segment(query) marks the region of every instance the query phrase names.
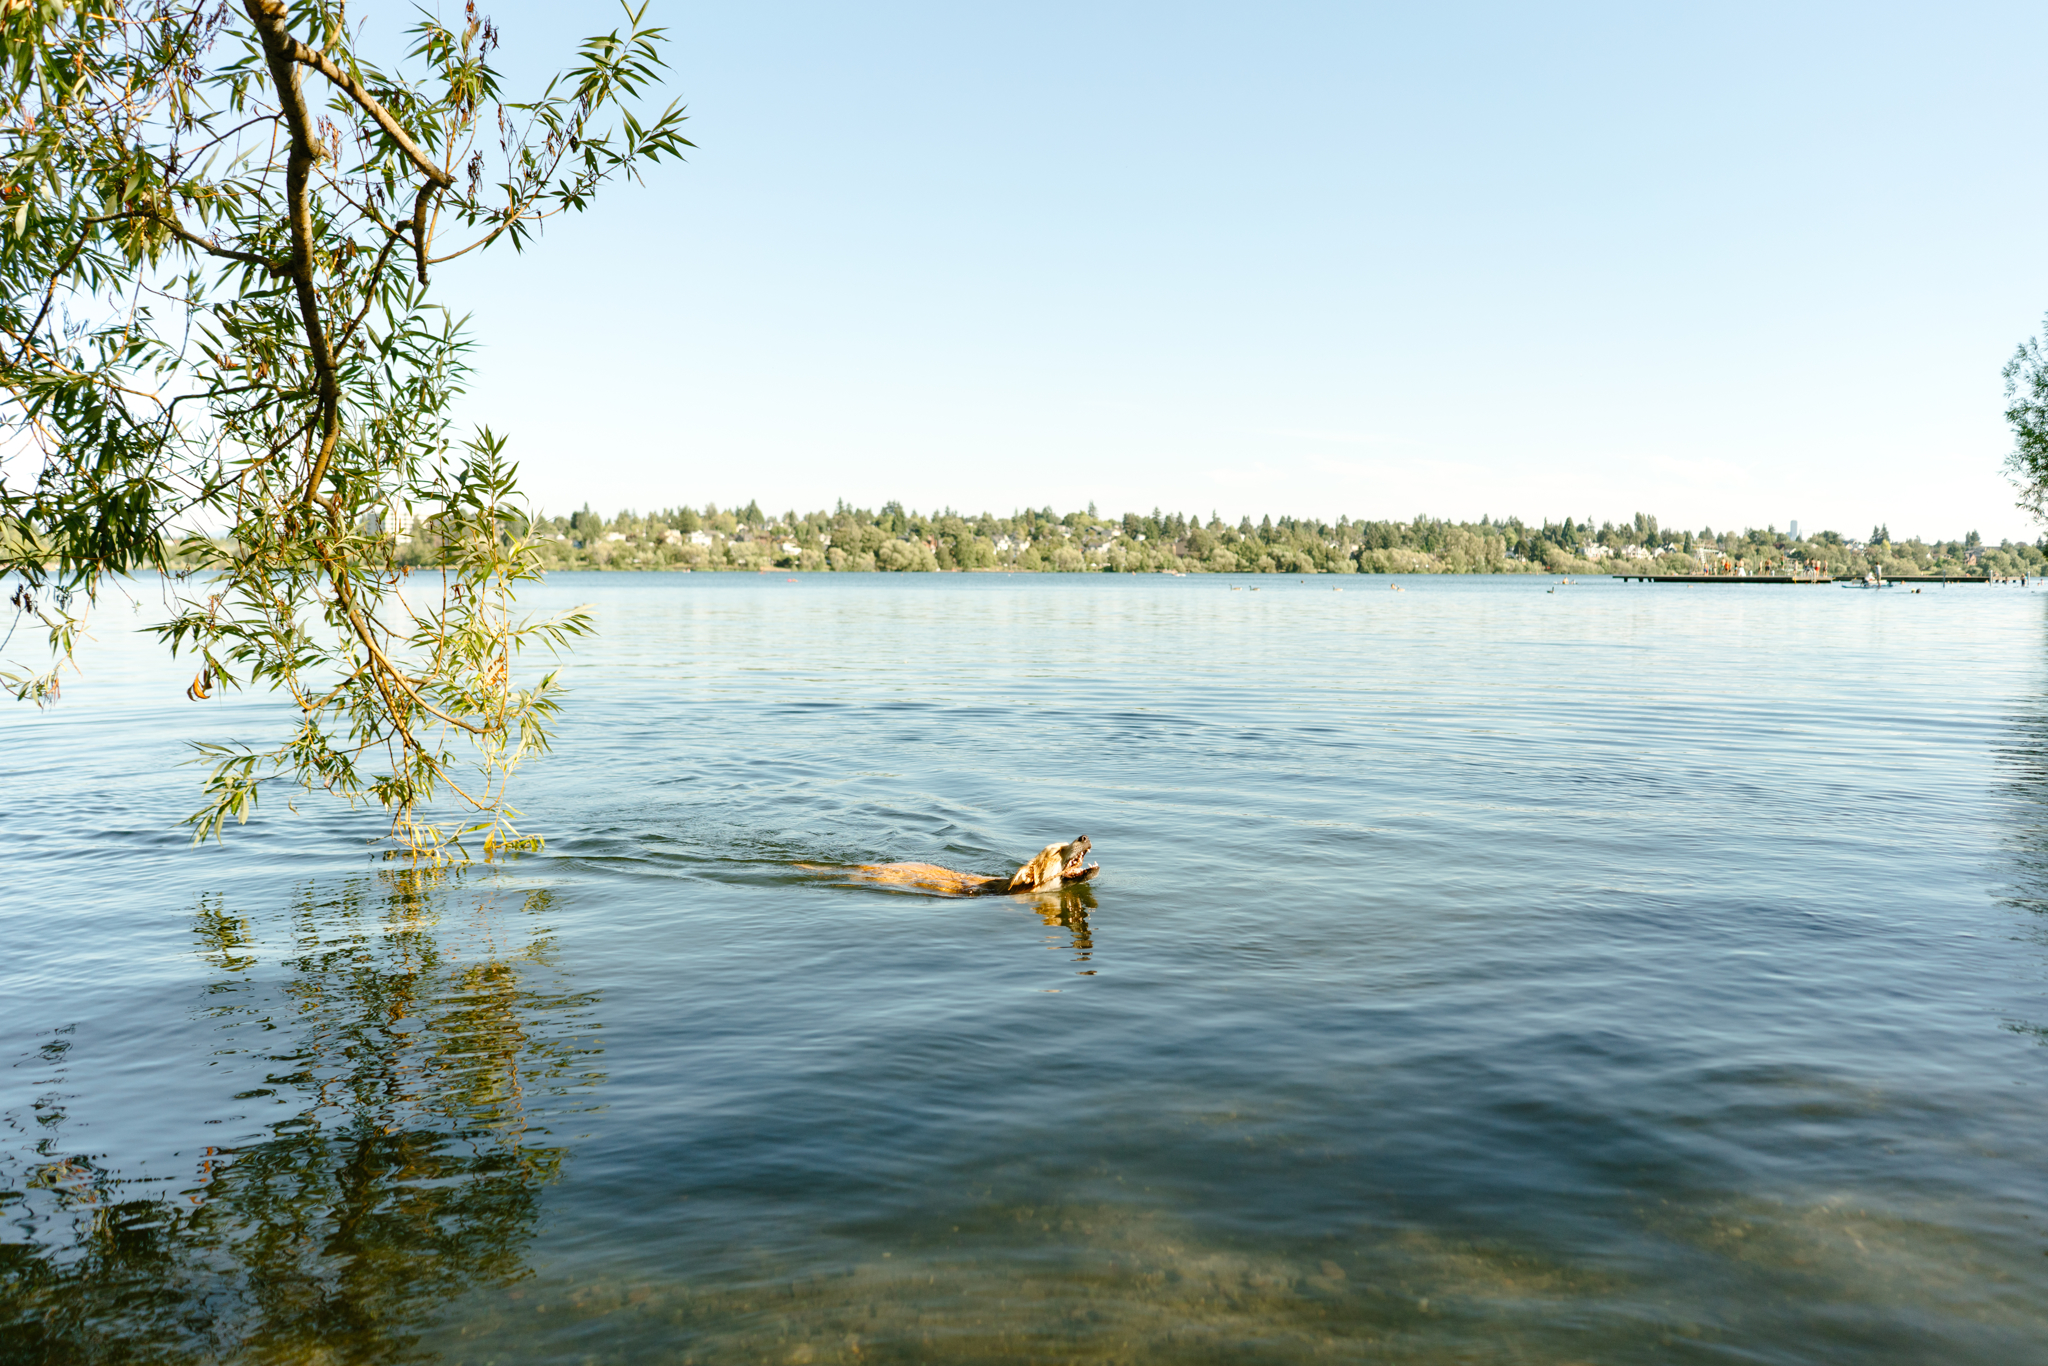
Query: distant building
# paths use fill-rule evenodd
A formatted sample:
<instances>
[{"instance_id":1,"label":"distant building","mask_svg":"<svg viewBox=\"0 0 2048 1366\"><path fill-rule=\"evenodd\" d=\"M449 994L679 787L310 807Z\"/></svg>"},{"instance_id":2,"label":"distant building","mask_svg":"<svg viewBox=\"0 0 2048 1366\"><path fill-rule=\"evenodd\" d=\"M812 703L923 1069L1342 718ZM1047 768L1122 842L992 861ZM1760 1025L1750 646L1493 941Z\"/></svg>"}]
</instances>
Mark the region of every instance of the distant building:
<instances>
[{"instance_id":1,"label":"distant building","mask_svg":"<svg viewBox=\"0 0 2048 1366\"><path fill-rule=\"evenodd\" d=\"M1792 540L1800 540L1799 522L1795 519L1789 523L1789 535Z\"/></svg>"}]
</instances>

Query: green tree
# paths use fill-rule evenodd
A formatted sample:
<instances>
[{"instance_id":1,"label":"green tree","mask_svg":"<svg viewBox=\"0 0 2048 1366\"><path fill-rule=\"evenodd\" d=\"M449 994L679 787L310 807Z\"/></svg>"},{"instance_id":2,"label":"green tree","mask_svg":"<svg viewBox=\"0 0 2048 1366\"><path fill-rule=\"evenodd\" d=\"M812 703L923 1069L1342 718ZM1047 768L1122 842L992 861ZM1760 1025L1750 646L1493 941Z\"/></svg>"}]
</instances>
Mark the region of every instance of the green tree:
<instances>
[{"instance_id":1,"label":"green tree","mask_svg":"<svg viewBox=\"0 0 2048 1366\"><path fill-rule=\"evenodd\" d=\"M2024 342L2004 368L2006 407L2005 416L2014 431L2015 444L2006 461L2006 469L2019 490L2018 505L2040 520L2048 521L2048 354L2044 354L2041 336Z\"/></svg>"},{"instance_id":2,"label":"green tree","mask_svg":"<svg viewBox=\"0 0 2048 1366\"><path fill-rule=\"evenodd\" d=\"M177 606L157 629L171 649L196 655L195 700L228 686L284 690L297 706L290 731L265 744L208 747L207 804L191 818L198 839L250 814L263 784L279 779L386 806L401 841L425 849L481 831L487 844L511 833L503 784L523 756L545 749L559 699L553 673L522 685L512 674L522 648L557 648L589 627L580 612L531 621L513 617L513 590L539 572L504 441L486 430L458 442L445 416L467 377L463 324L432 300L434 268L487 246L530 246L550 217L584 209L602 184L687 148L676 105L643 120L631 108L657 77L662 32L629 9L622 27L584 42L572 67L529 102L505 101L490 59L500 36L473 8L453 27L424 12L391 67L376 66L338 0L241 0L239 8L187 0L29 0L0 6L0 534L0 570L23 580L15 600L47 629L52 661L4 676L18 698L53 701L87 611L114 576L149 568L171 575ZM395 524L420 518L437 585L409 593ZM417 812L444 790L466 813L445 823Z\"/></svg>"}]
</instances>

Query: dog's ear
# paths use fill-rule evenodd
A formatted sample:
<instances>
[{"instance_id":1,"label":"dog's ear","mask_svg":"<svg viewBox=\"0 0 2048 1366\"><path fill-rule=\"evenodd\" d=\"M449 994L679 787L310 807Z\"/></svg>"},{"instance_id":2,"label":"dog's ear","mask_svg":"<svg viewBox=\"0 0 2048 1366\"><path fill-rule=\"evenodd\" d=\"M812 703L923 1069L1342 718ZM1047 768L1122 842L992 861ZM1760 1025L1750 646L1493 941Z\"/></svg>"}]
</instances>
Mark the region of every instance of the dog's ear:
<instances>
[{"instance_id":1,"label":"dog's ear","mask_svg":"<svg viewBox=\"0 0 2048 1366\"><path fill-rule=\"evenodd\" d=\"M1064 845L1053 844L1045 847L1040 854L1018 869L1009 884L1011 890L1025 890L1040 885L1063 865Z\"/></svg>"}]
</instances>

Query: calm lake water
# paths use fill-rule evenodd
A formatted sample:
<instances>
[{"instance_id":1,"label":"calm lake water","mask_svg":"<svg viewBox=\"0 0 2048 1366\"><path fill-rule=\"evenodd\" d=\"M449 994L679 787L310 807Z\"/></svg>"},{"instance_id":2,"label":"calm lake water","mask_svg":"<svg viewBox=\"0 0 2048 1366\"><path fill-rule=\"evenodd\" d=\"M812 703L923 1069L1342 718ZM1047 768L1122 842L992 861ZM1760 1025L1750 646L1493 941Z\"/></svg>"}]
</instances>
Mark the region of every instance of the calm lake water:
<instances>
[{"instance_id":1,"label":"calm lake water","mask_svg":"<svg viewBox=\"0 0 2048 1366\"><path fill-rule=\"evenodd\" d=\"M602 634L567 665L575 693L560 747L519 789L546 852L501 864L419 872L376 858L377 814L271 806L219 848L190 849L175 822L198 802L181 741L256 733L277 709L247 698L197 705L116 608L59 708L0 710L0 778L11 810L0 1003L0 1358L10 1362L2034 1362L2048 1361L2048 597L2020 589L1683 588L1499 578L1262 577L562 575L535 602L594 602ZM795 865L912 858L992 873L1085 832L1104 872L1065 895L957 900L836 885Z\"/></svg>"}]
</instances>

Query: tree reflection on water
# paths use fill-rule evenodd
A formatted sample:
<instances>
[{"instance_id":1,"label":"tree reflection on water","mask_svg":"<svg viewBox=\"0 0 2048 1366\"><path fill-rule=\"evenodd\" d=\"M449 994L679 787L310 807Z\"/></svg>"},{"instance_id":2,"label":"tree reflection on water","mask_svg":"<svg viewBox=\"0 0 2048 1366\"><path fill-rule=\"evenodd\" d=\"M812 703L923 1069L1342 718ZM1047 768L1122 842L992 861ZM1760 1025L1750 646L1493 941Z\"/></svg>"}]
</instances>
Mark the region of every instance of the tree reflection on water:
<instances>
[{"instance_id":1,"label":"tree reflection on water","mask_svg":"<svg viewBox=\"0 0 2048 1366\"><path fill-rule=\"evenodd\" d=\"M0 1245L0 1357L10 1361L107 1361L241 1358L380 1362L413 1359L420 1332L453 1294L518 1278L545 1185L559 1177L566 1150L546 1126L602 1081L590 1017L597 993L569 989L551 957L545 890L512 903L438 869L405 869L351 884L338 898L307 891L290 912L281 974L264 976L265 936L211 898L197 910L195 932L214 971L197 1009L222 1029L213 1063L263 1080L236 1093L237 1109L278 1107L254 1140L200 1150L181 1189L66 1145L67 1099L60 1090L8 1119L27 1151L0 1178L9 1242ZM60 1087L73 1038L57 1034L39 1058ZM470 907L464 924L449 924L455 905Z\"/></svg>"}]
</instances>

